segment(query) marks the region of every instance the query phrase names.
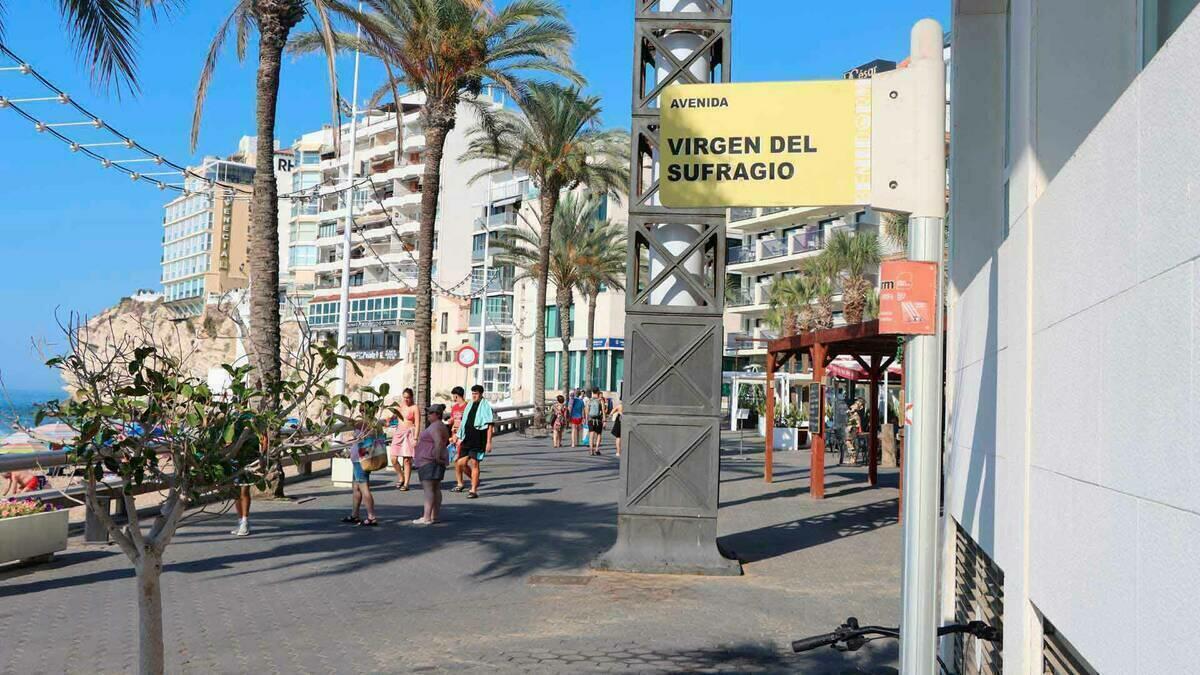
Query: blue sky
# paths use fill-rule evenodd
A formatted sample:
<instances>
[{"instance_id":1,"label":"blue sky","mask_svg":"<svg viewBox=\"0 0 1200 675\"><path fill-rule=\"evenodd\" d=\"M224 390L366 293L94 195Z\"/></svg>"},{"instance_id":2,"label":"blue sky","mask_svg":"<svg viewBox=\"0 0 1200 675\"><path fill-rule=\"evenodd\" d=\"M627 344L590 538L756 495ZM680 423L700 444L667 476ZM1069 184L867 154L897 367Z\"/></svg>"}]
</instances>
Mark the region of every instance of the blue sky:
<instances>
[{"instance_id":1,"label":"blue sky","mask_svg":"<svg viewBox=\"0 0 1200 675\"><path fill-rule=\"evenodd\" d=\"M0 377L11 390L57 388L55 374L42 366L31 340L57 337L55 314L96 313L139 288L158 288L163 192L129 180L69 151L10 111L0 110L0 133L6 152L0 164L0 294L4 307L0 329ZM63 34L53 2L8 3L5 44L95 114L153 150L185 165L203 154L228 154L241 136L254 133L253 59L240 65L229 48L211 88L197 154L189 152L188 139L195 85L208 42L233 0L191 0L190 7L161 23L144 27L139 50L141 93L119 97L93 88ZM845 70L876 58L899 60L906 55L910 26L927 15L948 24L949 0L872 0L852 4L811 0L738 0L735 11L733 76L736 82L836 78ZM630 62L632 55L632 0L561 0L579 34L575 58L593 93L602 96L608 125L627 127L630 102ZM326 77L320 60L311 57L284 64L276 135L286 146L301 133L329 121ZM31 91L23 76L4 71L0 76L0 96L19 97ZM379 80L379 68L364 67L364 90ZM342 60L343 93L349 98L350 57ZM61 119L63 108L42 103L47 119Z\"/></svg>"}]
</instances>

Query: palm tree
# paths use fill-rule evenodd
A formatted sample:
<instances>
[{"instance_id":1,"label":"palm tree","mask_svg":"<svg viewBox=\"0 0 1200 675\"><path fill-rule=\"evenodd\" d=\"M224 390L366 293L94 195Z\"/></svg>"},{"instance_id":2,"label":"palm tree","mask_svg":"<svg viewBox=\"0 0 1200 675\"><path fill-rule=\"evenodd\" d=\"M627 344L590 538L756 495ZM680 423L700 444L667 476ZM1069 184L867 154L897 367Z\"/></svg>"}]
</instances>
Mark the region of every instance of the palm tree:
<instances>
[{"instance_id":1,"label":"palm tree","mask_svg":"<svg viewBox=\"0 0 1200 675\"><path fill-rule=\"evenodd\" d=\"M540 218L541 224L536 307L545 307L551 252L552 232L561 192L586 184L592 194L606 194L617 200L628 191L629 138L626 131L600 129L601 108L598 97L583 96L577 87L531 83L524 95L518 99L521 115L508 110L499 113L490 127L482 124L471 130L468 149L462 158L498 161L499 165L480 174L522 172L529 175L540 191ZM540 308L537 312L535 343L534 421L537 428L545 429L545 318Z\"/></svg>"},{"instance_id":2,"label":"palm tree","mask_svg":"<svg viewBox=\"0 0 1200 675\"><path fill-rule=\"evenodd\" d=\"M811 319L801 317L811 317L810 305L814 296L810 280L804 274L795 274L782 277L772 284L768 296L769 307L765 317L768 324L779 331L781 336L792 336L803 330L810 330Z\"/></svg>"},{"instance_id":3,"label":"palm tree","mask_svg":"<svg viewBox=\"0 0 1200 675\"><path fill-rule=\"evenodd\" d=\"M346 17L346 10L333 0L235 0L233 8L219 27L210 44L198 82L190 137L191 149L196 150L208 89L225 42L231 33L235 35L236 56L243 61L253 31L258 37L256 87L256 151L249 237L250 309L249 355L257 378L265 390L275 392L281 379L279 283L278 193L274 167L275 143L275 126L283 51L293 28L309 16L319 28L320 43L325 54L330 87L330 103L336 130L338 126L337 88L331 11ZM277 497L284 497L282 465L275 463L268 473L268 490ZM267 400L264 405L275 405L278 400Z\"/></svg>"},{"instance_id":4,"label":"palm tree","mask_svg":"<svg viewBox=\"0 0 1200 675\"><path fill-rule=\"evenodd\" d=\"M494 9L490 0L364 0L371 11L361 13L349 8L347 0L326 0L335 4L361 26L365 35L360 39L349 33L337 33L332 38L341 48L357 48L380 59L396 77L389 77L378 95L401 84L409 91L423 93L422 121L426 140L418 241L418 282L415 327L416 336L418 400L421 407L430 404L432 325L432 257L442 162L447 136L455 128L460 104L472 107L484 128L492 128L494 113L489 101L479 96L487 85L497 86L514 98L520 97L528 87L519 73L535 70L579 79L570 66L569 52L575 37L560 6L551 0L514 0L501 9ZM299 54L319 48L320 35L310 34L297 37L291 49Z\"/></svg>"},{"instance_id":5,"label":"palm tree","mask_svg":"<svg viewBox=\"0 0 1200 675\"><path fill-rule=\"evenodd\" d=\"M587 302L586 378L585 383L589 389L594 385L593 378L595 317L598 299L603 286L623 291L626 266L626 226L596 218L587 232L580 247L591 252L587 257L590 264L582 271L581 291Z\"/></svg>"},{"instance_id":6,"label":"palm tree","mask_svg":"<svg viewBox=\"0 0 1200 675\"><path fill-rule=\"evenodd\" d=\"M76 0L57 0L58 9L70 38L75 44L81 58L88 63L93 83L102 88L112 87L132 93L138 92L136 53L136 27L145 12L156 20L160 11L170 11L182 0L94 0L83 2ZM0 36L4 35L5 25L4 18L7 0L0 0Z\"/></svg>"},{"instance_id":7,"label":"palm tree","mask_svg":"<svg viewBox=\"0 0 1200 675\"><path fill-rule=\"evenodd\" d=\"M815 303L811 320L813 330L819 330L832 328L834 324L833 298L836 292L838 280L838 270L835 260L825 252L809 260L801 269L801 274L805 276L812 291Z\"/></svg>"},{"instance_id":8,"label":"palm tree","mask_svg":"<svg viewBox=\"0 0 1200 675\"><path fill-rule=\"evenodd\" d=\"M514 279L548 277L555 286L563 349L560 367L561 382L565 393L569 393L569 344L572 337L570 314L575 291L581 288L587 270L594 266L595 246L590 230L595 222L599 204L597 200L578 197L568 193L557 204L548 266L542 267L540 251L544 248L541 227L525 221L507 237L493 242L500 252L496 257L496 264L512 266L517 272ZM544 373L544 356L541 367Z\"/></svg>"},{"instance_id":9,"label":"palm tree","mask_svg":"<svg viewBox=\"0 0 1200 675\"><path fill-rule=\"evenodd\" d=\"M847 324L856 324L862 322L869 295L873 287L872 283L865 277L866 269L879 265L882 258L881 244L878 235L872 232L853 234L843 229L834 233L827 242L823 256L828 256L840 279L843 297L844 318Z\"/></svg>"},{"instance_id":10,"label":"palm tree","mask_svg":"<svg viewBox=\"0 0 1200 675\"><path fill-rule=\"evenodd\" d=\"M908 239L909 218L908 214L892 213L884 214L883 224L883 230L888 241L895 247L901 250L906 250Z\"/></svg>"}]
</instances>

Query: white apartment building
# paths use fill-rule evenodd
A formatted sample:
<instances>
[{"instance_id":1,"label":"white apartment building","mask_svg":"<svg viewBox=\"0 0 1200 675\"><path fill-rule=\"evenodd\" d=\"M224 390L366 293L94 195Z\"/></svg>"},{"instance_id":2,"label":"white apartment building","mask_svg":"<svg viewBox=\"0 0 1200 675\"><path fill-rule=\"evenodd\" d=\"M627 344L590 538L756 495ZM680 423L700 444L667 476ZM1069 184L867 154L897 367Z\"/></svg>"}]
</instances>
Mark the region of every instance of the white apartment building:
<instances>
[{"instance_id":1,"label":"white apartment building","mask_svg":"<svg viewBox=\"0 0 1200 675\"><path fill-rule=\"evenodd\" d=\"M1200 13L1195 0L955 0L953 22L951 202L942 604L944 620L980 617L1004 628L1001 648L945 640L946 660L963 673L1195 673L1200 638L1186 629L1200 613L1195 571L1200 556L1200 497L1195 485L1200 425L1200 231L1195 220L1200 199L1200 109L1195 102L1195 65L1200 59Z\"/></svg>"},{"instance_id":2,"label":"white apartment building","mask_svg":"<svg viewBox=\"0 0 1200 675\"><path fill-rule=\"evenodd\" d=\"M376 187L363 186L352 192L355 231L351 253L349 353L365 365L369 376L387 371L387 382L413 386L415 355L410 334L416 311L417 249L425 143L420 117L423 94L410 94L401 98L401 129L393 109L368 112L361 117L356 132L356 182L371 176ZM481 162L460 162L458 158L466 149L466 134L477 122L471 107L459 107L457 125L446 141L437 218L433 270L434 287L433 395L446 395L452 386L470 384L469 373L453 362L453 352L464 343L474 342L467 320L473 263L470 247L479 210L488 199L488 180L470 181L485 165ZM290 303L303 308L314 334L336 337L339 311L346 193L326 195L306 201L294 200L287 212L285 269L281 279ZM350 137L349 123L341 128L342 152L336 153L330 128L306 134L293 144L292 190L348 185Z\"/></svg>"},{"instance_id":3,"label":"white apartment building","mask_svg":"<svg viewBox=\"0 0 1200 675\"><path fill-rule=\"evenodd\" d=\"M485 268L491 283L487 293L486 334L487 353L482 372L474 376L490 391L515 401L531 401L534 382L534 332L536 328L536 282L529 278L514 281L520 271L494 264L494 257L499 250L490 243L517 228L540 228L539 191L526 176L500 174L490 184L489 198L476 221L472 249L472 290L482 290ZM549 395L568 387L582 387L588 382L583 365L586 360L587 336L587 299L576 291L571 309L571 339L564 354L559 309L555 303L557 288L551 282L547 291L547 306L541 308L546 320L546 388ZM624 292L606 288L597 298L591 382L605 391L618 392L624 373ZM484 317L482 297L475 297L470 304L471 344L480 345ZM627 222L627 205L606 199L598 216L622 223ZM560 382L562 358L569 359L569 382ZM492 235L485 248L485 233Z\"/></svg>"},{"instance_id":4,"label":"white apartment building","mask_svg":"<svg viewBox=\"0 0 1200 675\"><path fill-rule=\"evenodd\" d=\"M865 208L772 207L768 208L730 208L726 230L726 276L727 290L725 319L726 339L724 371L741 370L750 365L764 366L767 340L778 337L778 332L768 325L766 317L772 284L780 278L797 274L805 261L819 255L829 237L840 230L857 234L871 232L879 236L886 257L898 254L902 250L891 242L880 224L882 215ZM841 296L835 295L835 323L841 325ZM877 283L878 271L873 270L867 275Z\"/></svg>"}]
</instances>

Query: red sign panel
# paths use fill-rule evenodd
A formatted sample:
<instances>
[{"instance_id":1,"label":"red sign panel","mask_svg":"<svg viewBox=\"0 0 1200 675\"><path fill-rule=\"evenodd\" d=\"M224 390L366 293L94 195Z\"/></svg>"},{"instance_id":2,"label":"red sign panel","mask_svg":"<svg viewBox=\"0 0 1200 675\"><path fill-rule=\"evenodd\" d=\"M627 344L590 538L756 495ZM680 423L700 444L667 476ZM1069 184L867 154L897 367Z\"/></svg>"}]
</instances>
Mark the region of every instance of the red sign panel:
<instances>
[{"instance_id":1,"label":"red sign panel","mask_svg":"<svg viewBox=\"0 0 1200 675\"><path fill-rule=\"evenodd\" d=\"M881 282L879 294L879 333L910 335L933 335L936 331L936 310L938 265L932 262L898 261L886 261L881 264Z\"/></svg>"}]
</instances>

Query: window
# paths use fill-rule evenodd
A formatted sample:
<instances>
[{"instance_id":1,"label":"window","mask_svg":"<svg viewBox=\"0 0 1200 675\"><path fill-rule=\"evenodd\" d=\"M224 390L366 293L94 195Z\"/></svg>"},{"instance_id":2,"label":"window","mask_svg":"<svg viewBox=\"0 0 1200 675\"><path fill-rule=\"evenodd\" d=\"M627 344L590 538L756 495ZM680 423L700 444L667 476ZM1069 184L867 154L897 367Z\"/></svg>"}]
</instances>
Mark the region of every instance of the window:
<instances>
[{"instance_id":1,"label":"window","mask_svg":"<svg viewBox=\"0 0 1200 675\"><path fill-rule=\"evenodd\" d=\"M441 334L447 334L449 321L447 312L441 313L441 317L439 325ZM444 351L445 347L443 346L442 350Z\"/></svg>"},{"instance_id":2,"label":"window","mask_svg":"<svg viewBox=\"0 0 1200 675\"><path fill-rule=\"evenodd\" d=\"M317 165L320 161L320 154L316 151L303 151L299 153L300 155L300 165Z\"/></svg>"},{"instance_id":3,"label":"window","mask_svg":"<svg viewBox=\"0 0 1200 675\"><path fill-rule=\"evenodd\" d=\"M624 355L623 351L612 351L610 354L610 370L611 374L609 382L612 389L618 393L618 398L622 397L624 359Z\"/></svg>"},{"instance_id":4,"label":"window","mask_svg":"<svg viewBox=\"0 0 1200 675\"><path fill-rule=\"evenodd\" d=\"M1195 8L1200 0L1143 0L1143 64L1148 63Z\"/></svg>"},{"instance_id":5,"label":"window","mask_svg":"<svg viewBox=\"0 0 1200 675\"><path fill-rule=\"evenodd\" d=\"M338 223L334 222L329 222L327 223L322 223L318 229L318 237L323 238L332 237L338 235Z\"/></svg>"},{"instance_id":6,"label":"window","mask_svg":"<svg viewBox=\"0 0 1200 675\"><path fill-rule=\"evenodd\" d=\"M557 305L550 305L546 307L546 338L561 338L562 336L558 309ZM575 335L575 305L571 305L569 313L568 324L572 335Z\"/></svg>"},{"instance_id":7,"label":"window","mask_svg":"<svg viewBox=\"0 0 1200 675\"><path fill-rule=\"evenodd\" d=\"M559 360L560 354L556 352L549 352L545 354L546 388L552 390L561 388L559 381Z\"/></svg>"},{"instance_id":8,"label":"window","mask_svg":"<svg viewBox=\"0 0 1200 675\"><path fill-rule=\"evenodd\" d=\"M289 249L289 257L288 261L289 267L310 266L316 264L317 256L317 247L313 246L294 246Z\"/></svg>"}]
</instances>

